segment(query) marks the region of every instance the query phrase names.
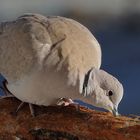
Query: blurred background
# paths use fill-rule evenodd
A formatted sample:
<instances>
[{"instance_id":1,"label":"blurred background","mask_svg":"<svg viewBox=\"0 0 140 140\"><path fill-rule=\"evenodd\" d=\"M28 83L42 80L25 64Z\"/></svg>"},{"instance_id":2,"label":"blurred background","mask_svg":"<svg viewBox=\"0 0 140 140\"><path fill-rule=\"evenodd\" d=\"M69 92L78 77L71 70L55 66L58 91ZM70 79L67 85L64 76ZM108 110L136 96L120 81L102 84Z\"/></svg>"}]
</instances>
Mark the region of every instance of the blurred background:
<instances>
[{"instance_id":1,"label":"blurred background","mask_svg":"<svg viewBox=\"0 0 140 140\"><path fill-rule=\"evenodd\" d=\"M124 86L124 97L119 107L119 112L122 114L133 114L140 115L140 93L139 89L140 85L140 73L139 75L140 69L140 0L79 0L37 0L39 1L31 0L0 0L0 21L14 20L17 17L25 13L39 13L45 15L56 15L63 16L74 19L80 22L90 29L99 42L101 46L103 55L102 58L102 66L101 68L112 74L120 80ZM4 80L1 76L0 81ZM2 90L0 92L2 95Z\"/></svg>"}]
</instances>

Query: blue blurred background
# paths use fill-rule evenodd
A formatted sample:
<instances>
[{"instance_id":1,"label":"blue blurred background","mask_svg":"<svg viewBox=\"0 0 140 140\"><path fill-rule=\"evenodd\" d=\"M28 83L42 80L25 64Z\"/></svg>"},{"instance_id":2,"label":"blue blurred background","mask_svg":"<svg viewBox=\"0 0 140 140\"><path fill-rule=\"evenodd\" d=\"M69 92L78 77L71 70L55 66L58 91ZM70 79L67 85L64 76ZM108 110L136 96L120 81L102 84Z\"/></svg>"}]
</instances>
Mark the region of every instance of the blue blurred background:
<instances>
[{"instance_id":1,"label":"blue blurred background","mask_svg":"<svg viewBox=\"0 0 140 140\"><path fill-rule=\"evenodd\" d=\"M72 0L68 1L64 0L37 0L39 1L31 0L0 0L0 21L12 20L21 15L25 13L39 13L45 15L57 15L72 18L80 22L90 29L95 36L99 42L101 46L103 55L102 60L102 68L115 76L123 83L124 87L124 97L119 107L119 112L122 114L135 114L140 115L140 93L139 89L140 85L140 73L139 75L140 69L140 0L79 0ZM1 82L3 78L1 76L0 81ZM2 94L2 91L0 91L0 94Z\"/></svg>"}]
</instances>

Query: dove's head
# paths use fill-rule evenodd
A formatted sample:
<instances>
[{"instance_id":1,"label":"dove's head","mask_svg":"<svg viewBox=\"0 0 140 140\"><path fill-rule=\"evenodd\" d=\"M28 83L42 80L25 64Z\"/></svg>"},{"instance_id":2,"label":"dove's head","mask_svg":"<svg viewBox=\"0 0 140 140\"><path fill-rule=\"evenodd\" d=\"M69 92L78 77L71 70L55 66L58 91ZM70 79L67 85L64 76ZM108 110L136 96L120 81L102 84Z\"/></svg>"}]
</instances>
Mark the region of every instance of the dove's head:
<instances>
[{"instance_id":1,"label":"dove's head","mask_svg":"<svg viewBox=\"0 0 140 140\"><path fill-rule=\"evenodd\" d=\"M87 84L87 88L86 88L84 93L87 95L90 94L92 98L94 103L93 103L94 105L105 109L111 112L116 116L118 115L118 106L123 96L123 87L121 83L114 77L108 73L102 70L92 69L89 74L89 78Z\"/></svg>"}]
</instances>

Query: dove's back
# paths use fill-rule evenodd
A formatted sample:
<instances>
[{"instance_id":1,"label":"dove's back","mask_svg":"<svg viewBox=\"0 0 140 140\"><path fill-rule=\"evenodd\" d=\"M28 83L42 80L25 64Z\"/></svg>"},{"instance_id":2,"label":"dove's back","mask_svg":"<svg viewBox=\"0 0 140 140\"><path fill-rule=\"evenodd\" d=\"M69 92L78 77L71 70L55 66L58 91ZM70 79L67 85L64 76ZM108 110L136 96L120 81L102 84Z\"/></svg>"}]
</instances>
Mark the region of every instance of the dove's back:
<instances>
[{"instance_id":1,"label":"dove's back","mask_svg":"<svg viewBox=\"0 0 140 140\"><path fill-rule=\"evenodd\" d=\"M6 77L9 82L8 87L11 92L20 100L36 104L48 105L48 102L56 98L62 97L71 97L82 96L78 93L79 91L79 83L83 83L84 78L86 73L93 67L100 68L101 62L101 53L100 46L94 37L87 28L82 25L74 20L61 17L45 17L40 15L34 14L29 14L18 18L17 20L10 22L4 22L0 24L0 72Z\"/></svg>"}]
</instances>

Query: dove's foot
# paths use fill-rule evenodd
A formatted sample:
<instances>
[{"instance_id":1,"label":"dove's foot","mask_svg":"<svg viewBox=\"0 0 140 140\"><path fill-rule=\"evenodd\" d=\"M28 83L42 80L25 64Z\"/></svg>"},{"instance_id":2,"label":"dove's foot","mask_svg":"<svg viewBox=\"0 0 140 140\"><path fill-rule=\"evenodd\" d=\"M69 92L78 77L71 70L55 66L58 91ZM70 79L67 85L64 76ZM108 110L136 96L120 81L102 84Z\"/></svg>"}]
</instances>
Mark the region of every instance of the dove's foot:
<instances>
[{"instance_id":1,"label":"dove's foot","mask_svg":"<svg viewBox=\"0 0 140 140\"><path fill-rule=\"evenodd\" d=\"M75 103L72 99L68 98L70 99L66 98L60 98L57 103L57 105L62 106L74 106L78 112L79 110L80 112L80 108L79 104Z\"/></svg>"},{"instance_id":2,"label":"dove's foot","mask_svg":"<svg viewBox=\"0 0 140 140\"><path fill-rule=\"evenodd\" d=\"M70 104L74 104L74 101L73 103L72 99L65 98L61 98L57 101L56 105L61 106L69 106Z\"/></svg>"}]
</instances>

